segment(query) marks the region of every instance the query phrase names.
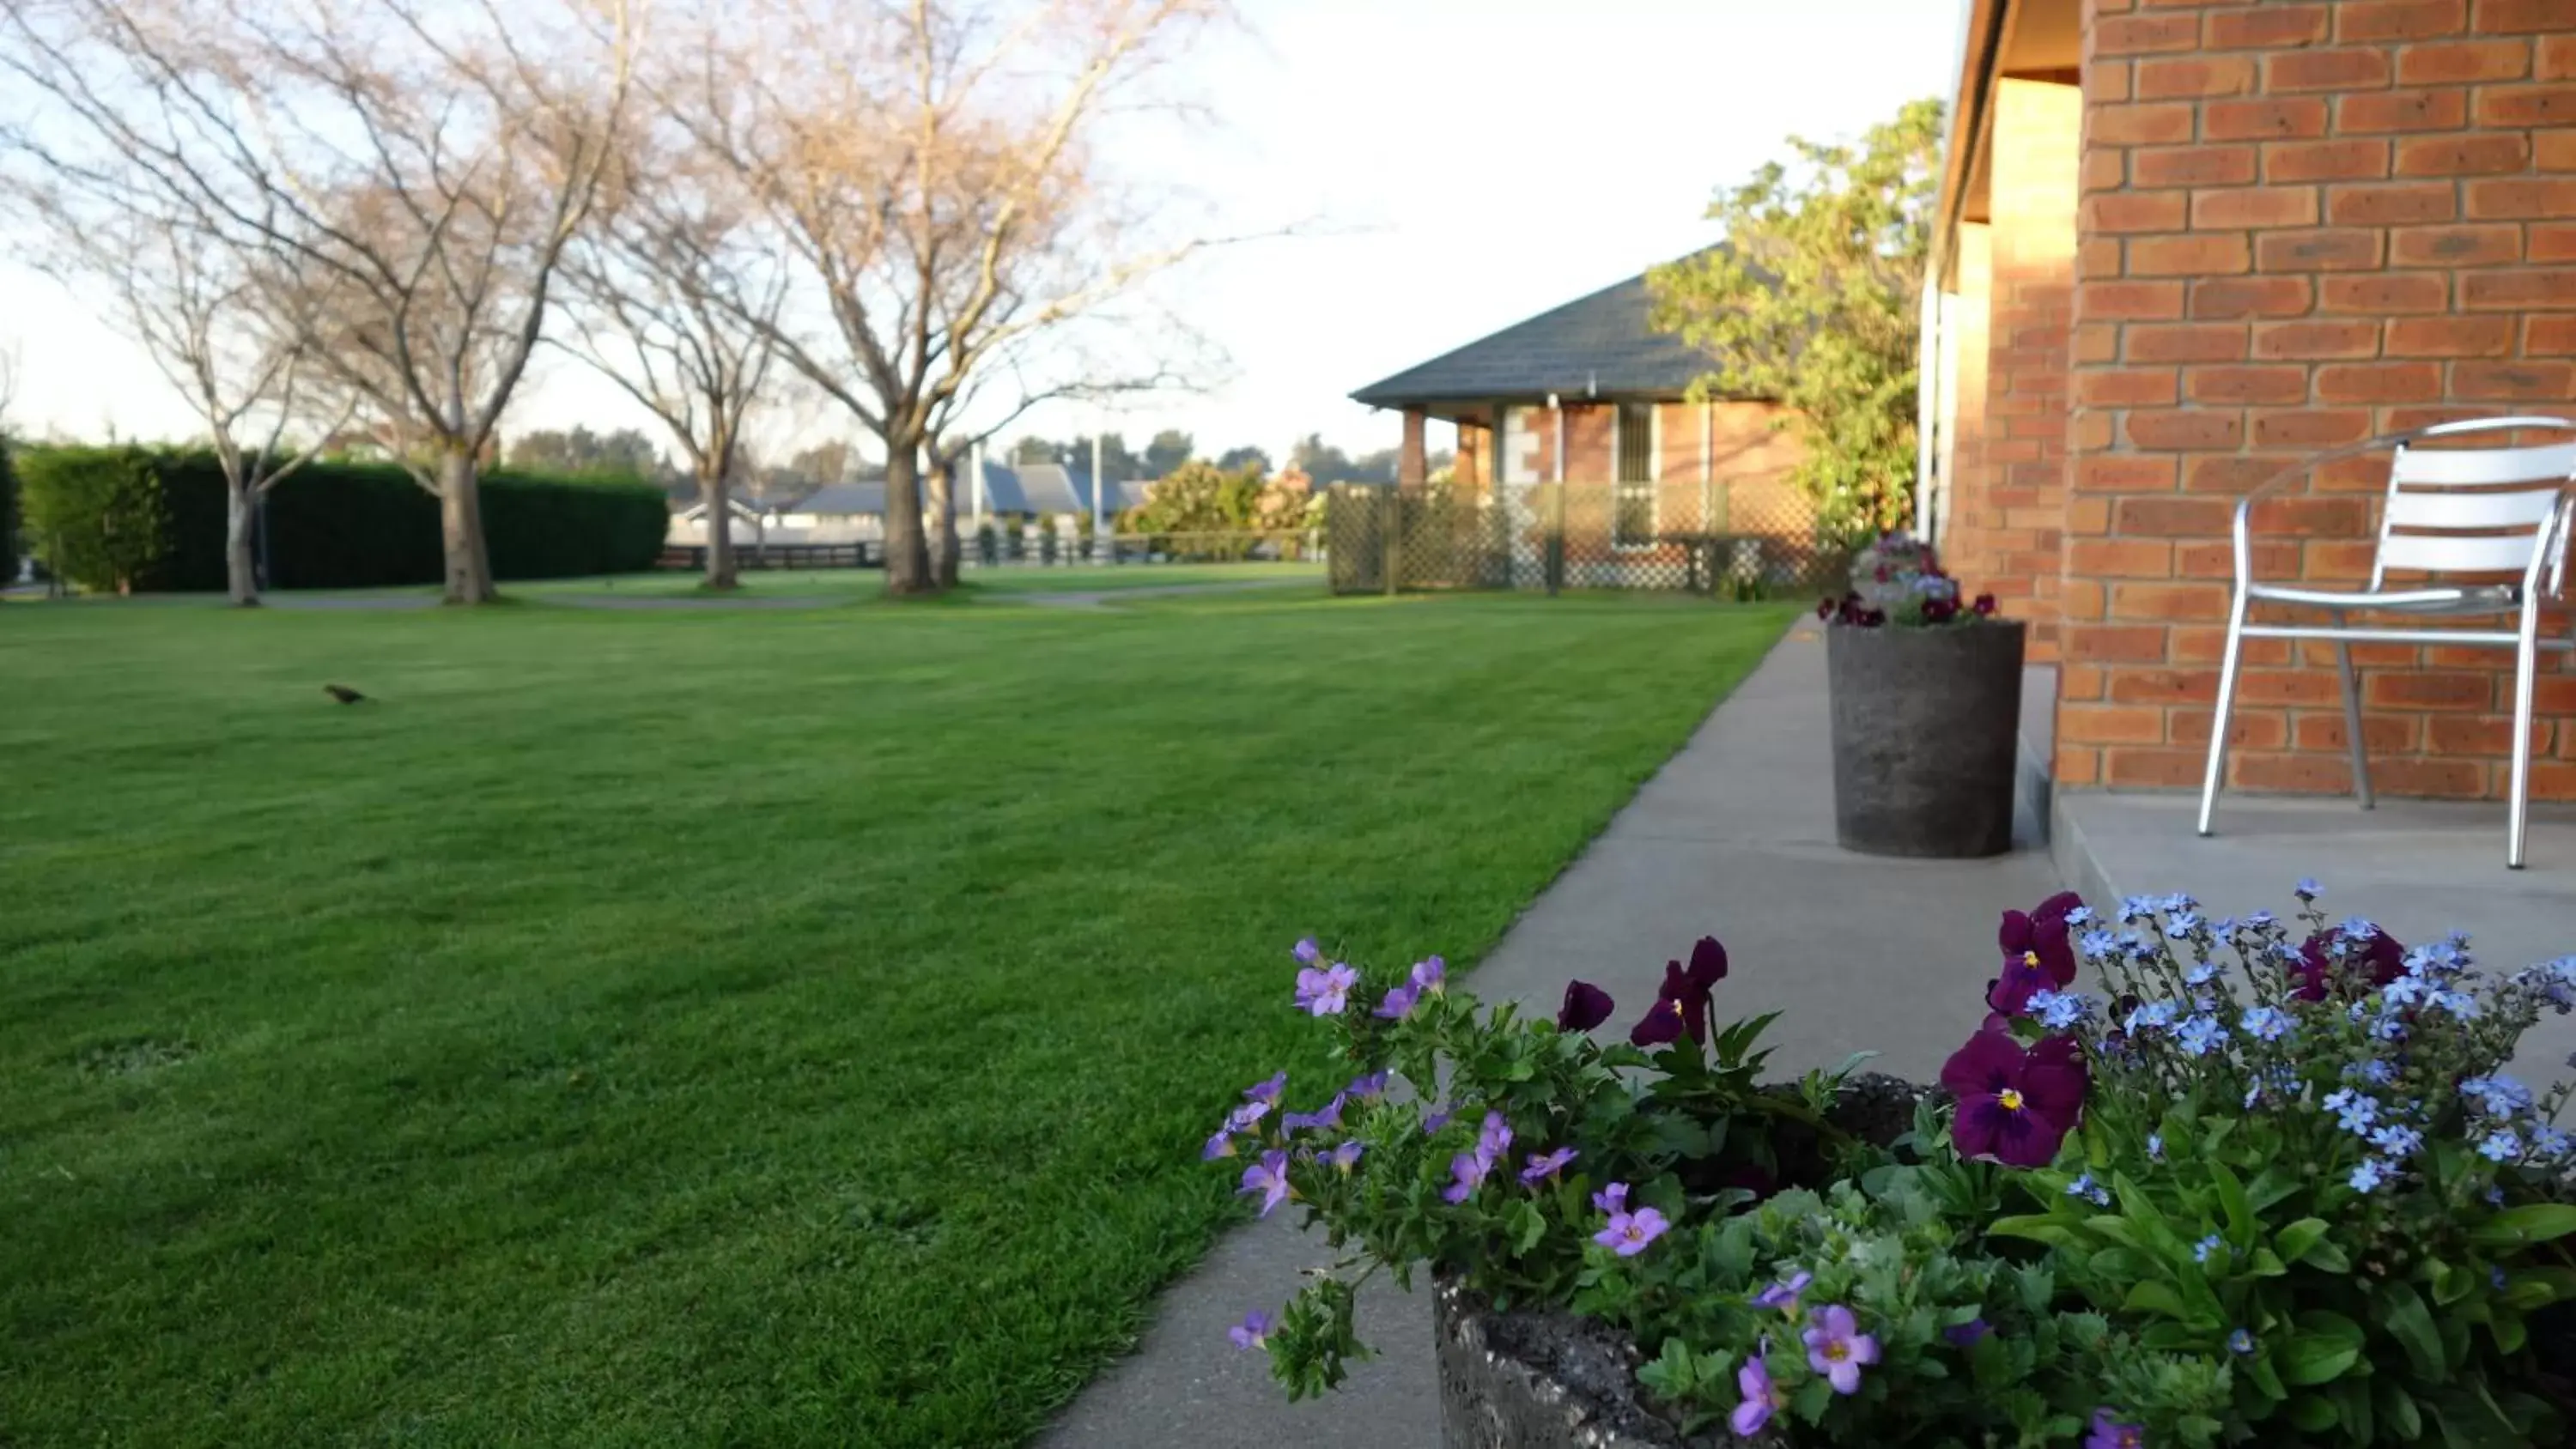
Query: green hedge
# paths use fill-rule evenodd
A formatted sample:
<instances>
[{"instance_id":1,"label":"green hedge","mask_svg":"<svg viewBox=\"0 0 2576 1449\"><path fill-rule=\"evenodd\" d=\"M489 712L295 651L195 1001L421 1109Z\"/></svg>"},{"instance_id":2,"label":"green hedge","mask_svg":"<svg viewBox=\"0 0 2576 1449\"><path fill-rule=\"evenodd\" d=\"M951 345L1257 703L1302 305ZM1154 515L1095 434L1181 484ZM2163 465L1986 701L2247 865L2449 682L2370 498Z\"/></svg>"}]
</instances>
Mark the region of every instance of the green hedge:
<instances>
[{"instance_id":1,"label":"green hedge","mask_svg":"<svg viewBox=\"0 0 2576 1449\"><path fill-rule=\"evenodd\" d=\"M440 582L443 572L438 503L397 465L316 461L272 489L265 506L270 584L280 588L351 588ZM219 463L209 452L140 448L49 447L28 449L17 460L30 515L76 533L95 530L93 514L121 492L112 481L139 472L149 478L153 495L135 515L158 535L148 560L134 570L136 589L208 593L224 589L225 492ZM504 470L483 475L482 510L495 578L512 580L627 572L650 568L659 555L667 530L666 494L651 484L629 479L538 475ZM74 580L97 589L115 584L66 546ZM46 540L30 537L40 553Z\"/></svg>"}]
</instances>

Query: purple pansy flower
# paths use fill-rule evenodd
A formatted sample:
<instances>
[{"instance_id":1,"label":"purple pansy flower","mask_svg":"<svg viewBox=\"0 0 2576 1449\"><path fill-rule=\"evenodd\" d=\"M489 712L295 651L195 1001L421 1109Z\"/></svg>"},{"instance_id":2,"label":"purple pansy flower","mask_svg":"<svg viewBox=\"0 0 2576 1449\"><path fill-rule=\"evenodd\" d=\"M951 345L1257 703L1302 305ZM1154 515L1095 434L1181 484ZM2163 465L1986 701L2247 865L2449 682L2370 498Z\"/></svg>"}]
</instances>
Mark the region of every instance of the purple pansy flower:
<instances>
[{"instance_id":1,"label":"purple pansy flower","mask_svg":"<svg viewBox=\"0 0 2576 1449\"><path fill-rule=\"evenodd\" d=\"M2009 1016L2023 1014L2032 995L2043 989L2061 989L2073 983L2076 973L2075 949L2070 937L2069 914L2083 906L2080 895L2063 891L2046 899L2030 913L2013 910L2004 911L1997 937L2003 960L2002 972L1988 990L1988 1005L1996 1012Z\"/></svg>"},{"instance_id":2,"label":"purple pansy flower","mask_svg":"<svg viewBox=\"0 0 2576 1449\"><path fill-rule=\"evenodd\" d=\"M1534 1184L1542 1179L1554 1177L1566 1165L1577 1156L1577 1150L1567 1146L1543 1155L1532 1155L1527 1160L1528 1164L1520 1174L1519 1180L1524 1184Z\"/></svg>"},{"instance_id":3,"label":"purple pansy flower","mask_svg":"<svg viewBox=\"0 0 2576 1449\"><path fill-rule=\"evenodd\" d=\"M1796 1311L1800 1294L1813 1282L1813 1274L1802 1270L1783 1281L1773 1283L1752 1298L1754 1307L1771 1310Z\"/></svg>"},{"instance_id":4,"label":"purple pansy flower","mask_svg":"<svg viewBox=\"0 0 2576 1449\"><path fill-rule=\"evenodd\" d=\"M2366 970L2369 983L2373 988L2385 987L2405 973L2406 949L2384 931L2365 921L2357 920L2311 935L2300 949L2298 958L2287 967L2298 984L2292 995L2303 1001L2324 1001L2337 959L2342 957L2356 973Z\"/></svg>"},{"instance_id":5,"label":"purple pansy flower","mask_svg":"<svg viewBox=\"0 0 2576 1449\"><path fill-rule=\"evenodd\" d=\"M1481 1184L1490 1169L1490 1160L1479 1153L1460 1153L1453 1156L1452 1167L1453 1183L1442 1191L1444 1200L1453 1204L1463 1203Z\"/></svg>"},{"instance_id":6,"label":"purple pansy flower","mask_svg":"<svg viewBox=\"0 0 2576 1449\"><path fill-rule=\"evenodd\" d=\"M1288 1155L1282 1150L1273 1149L1263 1153L1259 1160L1244 1169L1238 1194L1261 1194L1260 1216L1265 1217L1290 1196L1291 1190L1287 1176Z\"/></svg>"},{"instance_id":7,"label":"purple pansy flower","mask_svg":"<svg viewBox=\"0 0 2576 1449\"><path fill-rule=\"evenodd\" d=\"M2110 1409L2097 1409L2091 1425L2091 1430L2083 1445L2083 1449L2145 1449L2145 1430L2143 1425L2117 1422Z\"/></svg>"},{"instance_id":8,"label":"purple pansy flower","mask_svg":"<svg viewBox=\"0 0 2576 1449\"><path fill-rule=\"evenodd\" d=\"M1398 1020L1409 1016L1417 1001L1419 993L1417 989L1407 984L1399 984L1388 990L1372 1014L1379 1019Z\"/></svg>"},{"instance_id":9,"label":"purple pansy flower","mask_svg":"<svg viewBox=\"0 0 2576 1449\"><path fill-rule=\"evenodd\" d=\"M1810 1326L1802 1333L1810 1368L1827 1379L1836 1394L1849 1395L1858 1391L1862 1366L1879 1362L1879 1345L1873 1336L1860 1333L1855 1319L1849 1308L1837 1303L1812 1314Z\"/></svg>"},{"instance_id":10,"label":"purple pansy flower","mask_svg":"<svg viewBox=\"0 0 2576 1449\"><path fill-rule=\"evenodd\" d=\"M2066 1134L2078 1124L2089 1078L2078 1045L2069 1037L2049 1037L2026 1050L2007 1033L1989 1030L1977 1033L1944 1064L1941 1081L1958 1100L1953 1127L1954 1145L1963 1156L1997 1161L2010 1167L2044 1167L2054 1158Z\"/></svg>"},{"instance_id":11,"label":"purple pansy flower","mask_svg":"<svg viewBox=\"0 0 2576 1449\"><path fill-rule=\"evenodd\" d=\"M1738 1381L1742 1401L1730 1415L1730 1426L1738 1436L1749 1438L1761 1432L1775 1413L1788 1404L1788 1396L1774 1384L1763 1358L1756 1355L1739 1368Z\"/></svg>"},{"instance_id":12,"label":"purple pansy flower","mask_svg":"<svg viewBox=\"0 0 2576 1449\"><path fill-rule=\"evenodd\" d=\"M1595 985L1579 980L1569 980L1557 1020L1559 1031L1588 1031L1606 1021L1614 1009L1614 1001L1608 993Z\"/></svg>"},{"instance_id":13,"label":"purple pansy flower","mask_svg":"<svg viewBox=\"0 0 2576 1449\"><path fill-rule=\"evenodd\" d=\"M1342 1013L1346 1010L1349 991L1357 984L1358 975L1355 969L1343 963L1334 963L1327 968L1303 968L1298 972L1294 1004L1317 1017Z\"/></svg>"},{"instance_id":14,"label":"purple pansy flower","mask_svg":"<svg viewBox=\"0 0 2576 1449\"><path fill-rule=\"evenodd\" d=\"M1972 1347L1991 1332L1991 1326L1980 1316L1965 1323L1949 1326L1943 1330L1944 1339L1953 1346L1964 1350Z\"/></svg>"},{"instance_id":15,"label":"purple pansy flower","mask_svg":"<svg viewBox=\"0 0 2576 1449\"><path fill-rule=\"evenodd\" d=\"M1620 1257L1633 1257L1669 1228L1669 1222L1654 1207L1642 1207L1633 1212L1614 1212L1603 1230L1594 1235L1593 1241L1611 1249Z\"/></svg>"},{"instance_id":16,"label":"purple pansy flower","mask_svg":"<svg viewBox=\"0 0 2576 1449\"><path fill-rule=\"evenodd\" d=\"M1656 1002L1632 1030L1631 1043L1640 1046L1666 1045L1687 1033L1696 1044L1706 1042L1711 994L1715 984L1728 974L1728 958L1722 945L1713 937L1703 937L1694 947L1687 968L1679 960L1669 961Z\"/></svg>"},{"instance_id":17,"label":"purple pansy flower","mask_svg":"<svg viewBox=\"0 0 2576 1449\"><path fill-rule=\"evenodd\" d=\"M1228 1336L1238 1350L1248 1350L1262 1346L1274 1321L1271 1315L1258 1309L1246 1314L1243 1322L1228 1329Z\"/></svg>"}]
</instances>

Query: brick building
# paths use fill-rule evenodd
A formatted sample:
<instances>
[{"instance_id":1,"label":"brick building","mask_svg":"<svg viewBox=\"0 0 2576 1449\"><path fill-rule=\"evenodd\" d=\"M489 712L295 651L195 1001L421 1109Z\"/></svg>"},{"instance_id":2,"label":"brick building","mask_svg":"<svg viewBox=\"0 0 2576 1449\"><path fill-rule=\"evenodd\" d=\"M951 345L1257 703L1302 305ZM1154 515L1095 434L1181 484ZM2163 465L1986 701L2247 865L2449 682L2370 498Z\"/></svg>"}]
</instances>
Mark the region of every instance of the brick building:
<instances>
[{"instance_id":1,"label":"brick building","mask_svg":"<svg viewBox=\"0 0 2576 1449\"><path fill-rule=\"evenodd\" d=\"M2056 779L2066 787L2196 787L2205 761L2232 577L2230 523L2237 498L2289 460L2453 417L2576 413L2576 0L1972 0L1934 245L1937 294L1927 297L1926 516L1956 571L2031 621L2034 657L2057 665ZM2509 651L2371 644L2357 648L2373 782L2383 794L2500 796L2511 737ZM2254 639L2232 725L2229 785L2247 791L2344 792L2351 783L2331 648ZM2334 466L2256 509L2257 569L2267 577L2344 583L2368 577L2385 456ZM2541 656L2533 796L2576 799L2576 676L2565 655Z\"/></svg>"},{"instance_id":2,"label":"brick building","mask_svg":"<svg viewBox=\"0 0 2576 1449\"><path fill-rule=\"evenodd\" d=\"M1436 420L1457 428L1454 485L1505 515L1513 560L1501 583L1527 587L1539 564L1537 539L1561 525L1566 583L1579 587L1674 587L1692 578L1689 539L1714 535L1763 543L1758 552L1783 587L1802 587L1813 555L1813 506L1789 476L1799 457L1796 437L1777 430L1778 403L1753 397L1689 402L1684 394L1712 366L1707 355L1650 326L1647 279L1640 275L1552 309L1355 391L1354 401L1402 412L1398 484L1418 487L1426 481L1427 427ZM1564 483L1561 520L1546 488Z\"/></svg>"}]
</instances>

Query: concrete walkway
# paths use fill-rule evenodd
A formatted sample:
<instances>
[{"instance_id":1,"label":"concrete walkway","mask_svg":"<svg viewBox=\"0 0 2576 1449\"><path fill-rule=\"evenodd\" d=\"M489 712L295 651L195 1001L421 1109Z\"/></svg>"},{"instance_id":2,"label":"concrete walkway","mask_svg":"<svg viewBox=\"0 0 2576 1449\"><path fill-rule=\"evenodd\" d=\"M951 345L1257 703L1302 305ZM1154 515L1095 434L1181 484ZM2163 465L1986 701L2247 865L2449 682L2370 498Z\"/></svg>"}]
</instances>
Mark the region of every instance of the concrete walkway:
<instances>
[{"instance_id":1,"label":"concrete walkway","mask_svg":"<svg viewBox=\"0 0 2576 1449\"><path fill-rule=\"evenodd\" d=\"M1620 1029L1651 1001L1665 961L1712 932L1728 945L1733 972L1717 993L1724 1017L1784 1010L1770 1036L1775 1076L1836 1063L1855 1050L1881 1050L1877 1068L1923 1079L1980 1024L1999 911L2035 903L2058 886L2045 855L2023 852L1987 862L1918 862L1855 857L1834 847L1822 638L1811 621L1795 629L1522 917L1471 977L1478 994L1553 1014L1569 976L1593 981L1615 995ZM1105 1372L1039 1442L1054 1449L1431 1449L1439 1435L1427 1303L1373 1283L1361 1296L1360 1336L1385 1355L1357 1370L1341 1394L1292 1406L1268 1379L1264 1357L1234 1351L1223 1333L1250 1308L1274 1308L1294 1292L1301 1270L1327 1261L1322 1243L1301 1237L1285 1212L1225 1239L1200 1269L1165 1295L1136 1355Z\"/></svg>"}]
</instances>

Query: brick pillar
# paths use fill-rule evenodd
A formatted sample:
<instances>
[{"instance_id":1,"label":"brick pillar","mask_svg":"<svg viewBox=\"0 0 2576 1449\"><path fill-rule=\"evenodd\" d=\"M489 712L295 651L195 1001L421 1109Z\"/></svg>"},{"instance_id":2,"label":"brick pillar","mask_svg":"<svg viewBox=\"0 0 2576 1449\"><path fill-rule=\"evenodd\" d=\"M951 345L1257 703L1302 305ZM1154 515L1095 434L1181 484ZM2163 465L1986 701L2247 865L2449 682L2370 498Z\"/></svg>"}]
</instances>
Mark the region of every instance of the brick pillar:
<instances>
[{"instance_id":1,"label":"brick pillar","mask_svg":"<svg viewBox=\"0 0 2576 1449\"><path fill-rule=\"evenodd\" d=\"M1946 563L1970 590L1994 592L2006 613L2031 623L2030 658L2056 659L2060 553L2068 461L2067 408L2070 331L2074 290L2081 98L2077 86L2004 78L1997 86L1993 112L1990 221L1987 231L1990 294L1983 413L1972 465L1962 467Z\"/></svg>"},{"instance_id":2,"label":"brick pillar","mask_svg":"<svg viewBox=\"0 0 2576 1449\"><path fill-rule=\"evenodd\" d=\"M1399 485L1419 487L1427 481L1427 455L1425 441L1426 414L1419 408L1406 408L1403 413L1403 432L1398 464L1397 481Z\"/></svg>"},{"instance_id":3,"label":"brick pillar","mask_svg":"<svg viewBox=\"0 0 2576 1449\"><path fill-rule=\"evenodd\" d=\"M1991 258L1988 227L1980 223L1961 223L1956 234L1956 266L1943 345L1954 355L1940 473L1945 493L1941 523L1942 547L1948 552L1964 489L1982 486L1982 455L1990 348Z\"/></svg>"},{"instance_id":4,"label":"brick pillar","mask_svg":"<svg viewBox=\"0 0 2576 1449\"><path fill-rule=\"evenodd\" d=\"M1481 424L1462 421L1458 425L1458 436L1453 474L1457 485L1471 493L1485 490L1491 481L1487 471L1490 430Z\"/></svg>"},{"instance_id":5,"label":"brick pillar","mask_svg":"<svg viewBox=\"0 0 2576 1449\"><path fill-rule=\"evenodd\" d=\"M2208 741L2232 564L2228 535L2234 500L2285 463L2348 442L2445 418L2514 410L2565 413L2576 385L2576 15L2563 0L2325 0L2296 4L2168 4L2133 10L2126 0L2087 0L2085 197L2076 326L2075 492L2067 514L2065 655L2058 734L2058 779L2069 784L2196 787ZM2499 794L2509 745L2509 652L2359 646L2374 785L2389 794ZM2331 648L2249 640L2229 770L2236 789L2346 791L2350 784ZM2384 460L2360 459L2257 514L2257 570L2265 576L2347 584L2366 573ZM2576 672L2544 655L2535 796L2576 797Z\"/></svg>"}]
</instances>

